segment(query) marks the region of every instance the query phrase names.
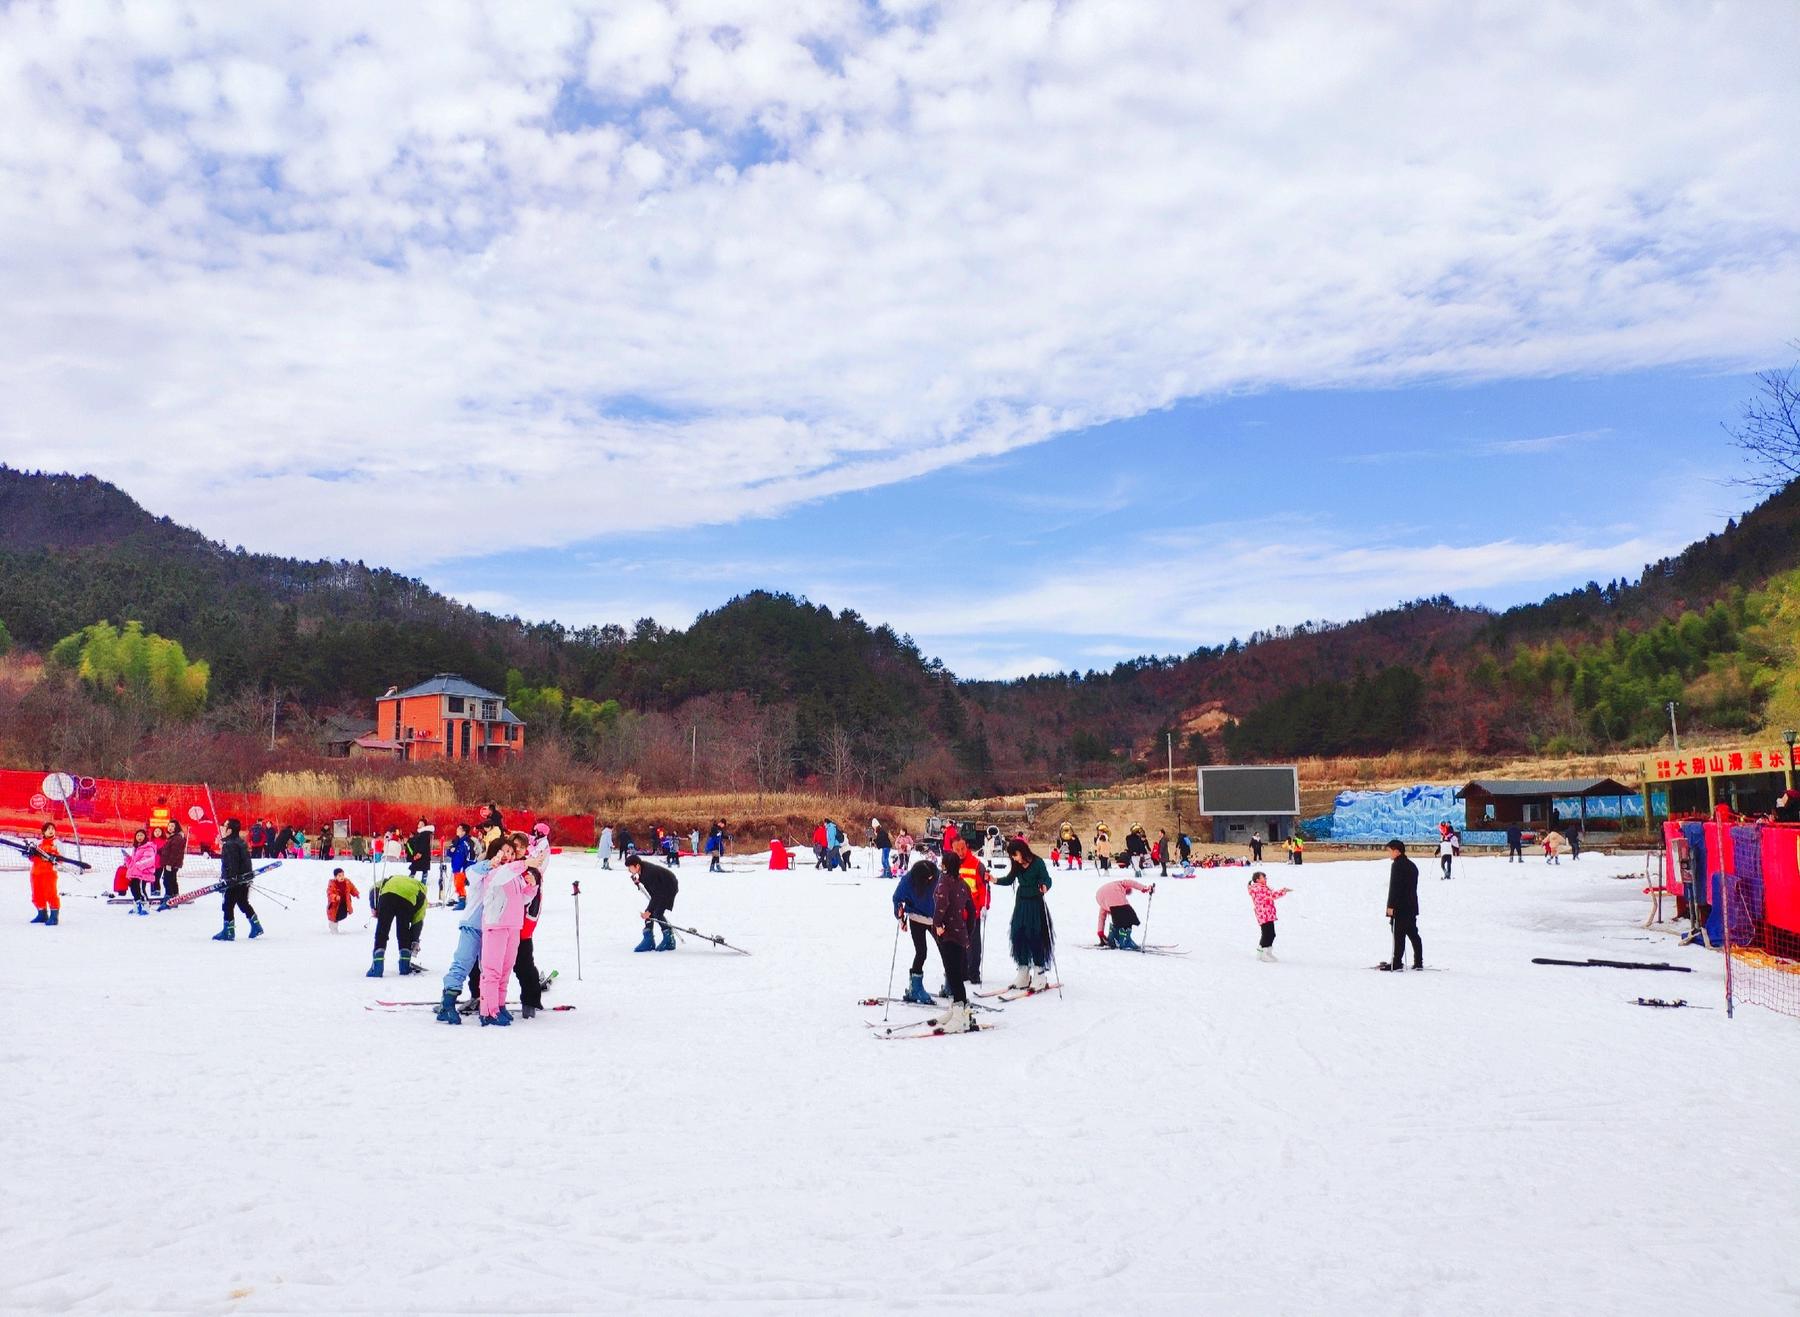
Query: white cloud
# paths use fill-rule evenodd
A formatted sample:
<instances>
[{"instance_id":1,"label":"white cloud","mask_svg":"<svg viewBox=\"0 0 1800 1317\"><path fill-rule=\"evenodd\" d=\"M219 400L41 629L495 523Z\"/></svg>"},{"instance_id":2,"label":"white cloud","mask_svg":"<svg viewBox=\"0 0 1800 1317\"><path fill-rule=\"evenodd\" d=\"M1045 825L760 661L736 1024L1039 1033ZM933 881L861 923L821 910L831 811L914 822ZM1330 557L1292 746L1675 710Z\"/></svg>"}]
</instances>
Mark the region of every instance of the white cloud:
<instances>
[{"instance_id":1,"label":"white cloud","mask_svg":"<svg viewBox=\"0 0 1800 1317\"><path fill-rule=\"evenodd\" d=\"M1518 2L1423 18L1411 7L1234 7L1079 0L938 7L839 0L630 0L574 6L216 6L140 0L121 11L48 4L0 8L0 390L0 450L9 461L96 471L167 512L206 489L197 523L225 541L419 566L464 553L658 530L674 502L721 519L913 476L1189 397L1260 387L1601 370L1675 362L1762 363L1791 336L1800 290L1800 182L1784 127L1800 118L1800 11L1658 4L1552 11ZM1473 579L1519 549L1446 550L1445 568Z\"/></svg>"}]
</instances>

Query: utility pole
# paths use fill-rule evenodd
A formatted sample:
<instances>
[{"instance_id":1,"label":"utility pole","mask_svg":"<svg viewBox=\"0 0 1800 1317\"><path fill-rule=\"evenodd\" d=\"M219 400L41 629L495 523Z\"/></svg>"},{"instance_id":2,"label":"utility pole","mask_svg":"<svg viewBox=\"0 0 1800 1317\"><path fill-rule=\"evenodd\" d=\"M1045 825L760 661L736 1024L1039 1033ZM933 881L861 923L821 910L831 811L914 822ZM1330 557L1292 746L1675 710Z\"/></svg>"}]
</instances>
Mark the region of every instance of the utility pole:
<instances>
[{"instance_id":1,"label":"utility pole","mask_svg":"<svg viewBox=\"0 0 1800 1317\"><path fill-rule=\"evenodd\" d=\"M1672 741L1672 747L1675 752L1680 752L1680 745L1676 719L1676 710L1678 706L1678 702L1671 700L1666 703L1666 708L1668 712L1670 721Z\"/></svg>"},{"instance_id":2,"label":"utility pole","mask_svg":"<svg viewBox=\"0 0 1800 1317\"><path fill-rule=\"evenodd\" d=\"M272 689L271 726L269 748L272 752L276 747L276 728L279 704L279 692Z\"/></svg>"},{"instance_id":3,"label":"utility pole","mask_svg":"<svg viewBox=\"0 0 1800 1317\"><path fill-rule=\"evenodd\" d=\"M694 785L697 766L697 725L694 725L691 730L690 775L690 786Z\"/></svg>"}]
</instances>

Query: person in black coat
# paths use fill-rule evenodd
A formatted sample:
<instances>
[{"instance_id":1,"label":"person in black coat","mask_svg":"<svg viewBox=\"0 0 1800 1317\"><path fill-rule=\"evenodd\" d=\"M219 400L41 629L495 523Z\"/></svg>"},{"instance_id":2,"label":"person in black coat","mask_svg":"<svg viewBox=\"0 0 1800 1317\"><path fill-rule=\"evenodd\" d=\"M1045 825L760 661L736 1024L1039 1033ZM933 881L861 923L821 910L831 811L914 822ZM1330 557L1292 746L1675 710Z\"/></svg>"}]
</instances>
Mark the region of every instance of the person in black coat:
<instances>
[{"instance_id":1,"label":"person in black coat","mask_svg":"<svg viewBox=\"0 0 1800 1317\"><path fill-rule=\"evenodd\" d=\"M1508 850L1508 862L1518 861L1523 864L1522 847L1522 826L1516 823L1507 824L1505 833Z\"/></svg>"},{"instance_id":2,"label":"person in black coat","mask_svg":"<svg viewBox=\"0 0 1800 1317\"><path fill-rule=\"evenodd\" d=\"M1390 971L1404 971L1404 943L1410 939L1413 953L1414 969L1422 969L1422 945L1417 925L1419 911L1417 866L1406 856L1405 842L1394 838L1387 845L1391 863L1386 912L1391 921L1393 932L1393 951L1391 960L1382 967Z\"/></svg>"},{"instance_id":3,"label":"person in black coat","mask_svg":"<svg viewBox=\"0 0 1800 1317\"><path fill-rule=\"evenodd\" d=\"M251 938L262 936L263 929L247 898L255 873L248 847L240 834L242 824L237 818L229 818L225 825L225 834L220 844L223 928L212 940L231 941L235 939L234 909L241 909L248 918Z\"/></svg>"},{"instance_id":4,"label":"person in black coat","mask_svg":"<svg viewBox=\"0 0 1800 1317\"><path fill-rule=\"evenodd\" d=\"M678 880L669 870L659 865L644 861L636 851L626 854L624 864L633 881L646 895L647 907L641 916L644 922L643 938L633 951L666 951L675 949L674 933L666 918L675 901L678 890ZM655 940L655 931L658 924L662 927L663 937L659 945Z\"/></svg>"}]
</instances>

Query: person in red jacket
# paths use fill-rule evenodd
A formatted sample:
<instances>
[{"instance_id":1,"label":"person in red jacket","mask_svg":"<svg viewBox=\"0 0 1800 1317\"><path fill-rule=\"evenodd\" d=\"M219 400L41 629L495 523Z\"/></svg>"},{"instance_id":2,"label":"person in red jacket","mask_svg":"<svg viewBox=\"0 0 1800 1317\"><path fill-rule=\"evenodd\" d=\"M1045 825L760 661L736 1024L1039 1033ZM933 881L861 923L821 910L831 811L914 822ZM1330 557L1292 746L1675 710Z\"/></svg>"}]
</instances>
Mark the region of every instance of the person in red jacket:
<instances>
[{"instance_id":1,"label":"person in red jacket","mask_svg":"<svg viewBox=\"0 0 1800 1317\"><path fill-rule=\"evenodd\" d=\"M977 923L968 886L962 875L960 855L953 851L944 855L944 864L933 886L932 931L940 953L951 1003L947 1012L931 1020L930 1025L937 1033L960 1033L975 1029L965 989L969 929Z\"/></svg>"},{"instance_id":2,"label":"person in red jacket","mask_svg":"<svg viewBox=\"0 0 1800 1317\"><path fill-rule=\"evenodd\" d=\"M982 982L981 969L983 946L983 920L992 900L991 885L987 870L975 855L965 838L958 836L953 843L949 852L958 859L960 876L969 888L971 899L966 961L967 980L979 986Z\"/></svg>"},{"instance_id":3,"label":"person in red jacket","mask_svg":"<svg viewBox=\"0 0 1800 1317\"><path fill-rule=\"evenodd\" d=\"M815 827L812 838L816 859L815 867L821 869L826 868L826 854L828 843L827 829L822 821Z\"/></svg>"},{"instance_id":4,"label":"person in red jacket","mask_svg":"<svg viewBox=\"0 0 1800 1317\"><path fill-rule=\"evenodd\" d=\"M339 925L352 914L354 900L362 893L348 878L343 868L335 868L327 886L327 917L333 933L340 931Z\"/></svg>"}]
</instances>

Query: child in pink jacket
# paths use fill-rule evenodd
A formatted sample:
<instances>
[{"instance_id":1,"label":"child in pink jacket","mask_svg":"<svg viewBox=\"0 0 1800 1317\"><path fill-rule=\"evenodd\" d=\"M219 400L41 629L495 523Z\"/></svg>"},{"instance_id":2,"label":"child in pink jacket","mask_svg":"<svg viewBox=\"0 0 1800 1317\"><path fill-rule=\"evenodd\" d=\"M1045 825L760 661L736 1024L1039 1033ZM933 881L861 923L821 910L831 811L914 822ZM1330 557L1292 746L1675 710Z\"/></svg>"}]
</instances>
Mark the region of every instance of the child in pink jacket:
<instances>
[{"instance_id":1,"label":"child in pink jacket","mask_svg":"<svg viewBox=\"0 0 1800 1317\"><path fill-rule=\"evenodd\" d=\"M1134 891L1154 894L1155 884L1147 886L1132 878L1122 878L1104 883L1096 890L1096 901L1099 908L1097 935L1100 946L1129 950L1141 950L1131 936L1131 929L1141 923L1129 901L1129 892ZM1110 935L1107 928L1108 918L1112 921Z\"/></svg>"},{"instance_id":2,"label":"child in pink jacket","mask_svg":"<svg viewBox=\"0 0 1800 1317\"><path fill-rule=\"evenodd\" d=\"M526 907L536 890L537 871L521 860L495 867L490 873L483 906L481 948L480 1018L483 1025L511 1025L512 1017L505 1009L505 988L513 974Z\"/></svg>"},{"instance_id":3,"label":"child in pink jacket","mask_svg":"<svg viewBox=\"0 0 1800 1317\"><path fill-rule=\"evenodd\" d=\"M136 904L131 913L142 916L149 914L145 902L147 884L154 879L157 868L158 846L149 839L146 829L139 828L134 835L133 847L125 856L125 867L129 883L129 891Z\"/></svg>"},{"instance_id":4,"label":"child in pink jacket","mask_svg":"<svg viewBox=\"0 0 1800 1317\"><path fill-rule=\"evenodd\" d=\"M1255 916L1261 927L1261 940L1258 953L1259 959L1271 962L1275 960L1272 949L1275 938L1277 913L1276 901L1289 893L1289 889L1270 889L1264 871L1255 871L1248 885L1248 890L1252 898Z\"/></svg>"}]
</instances>

